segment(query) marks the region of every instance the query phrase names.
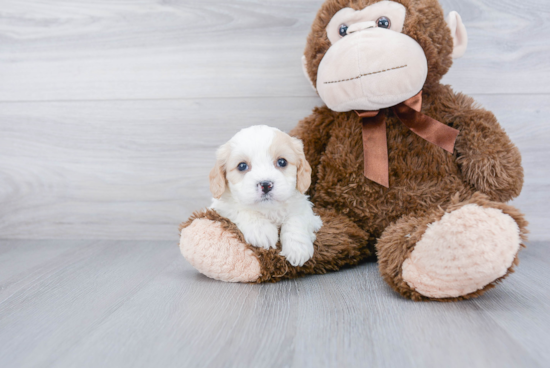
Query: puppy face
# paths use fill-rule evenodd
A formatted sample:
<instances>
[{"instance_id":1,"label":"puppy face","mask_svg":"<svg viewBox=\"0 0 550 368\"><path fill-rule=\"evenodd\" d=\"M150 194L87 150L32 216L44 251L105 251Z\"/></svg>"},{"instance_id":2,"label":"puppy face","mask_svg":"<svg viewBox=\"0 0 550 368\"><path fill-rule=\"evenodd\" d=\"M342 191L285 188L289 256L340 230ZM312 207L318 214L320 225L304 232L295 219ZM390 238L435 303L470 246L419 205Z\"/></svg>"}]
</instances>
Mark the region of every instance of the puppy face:
<instances>
[{"instance_id":1,"label":"puppy face","mask_svg":"<svg viewBox=\"0 0 550 368\"><path fill-rule=\"evenodd\" d=\"M217 162L210 174L210 188L214 198L220 198L228 189L234 198L243 205L260 205L267 206L288 200L297 190L305 194L311 182L311 169L305 158L302 142L298 139L291 137L277 129L265 126L255 126L241 130L230 141L219 148L217 152Z\"/></svg>"}]
</instances>

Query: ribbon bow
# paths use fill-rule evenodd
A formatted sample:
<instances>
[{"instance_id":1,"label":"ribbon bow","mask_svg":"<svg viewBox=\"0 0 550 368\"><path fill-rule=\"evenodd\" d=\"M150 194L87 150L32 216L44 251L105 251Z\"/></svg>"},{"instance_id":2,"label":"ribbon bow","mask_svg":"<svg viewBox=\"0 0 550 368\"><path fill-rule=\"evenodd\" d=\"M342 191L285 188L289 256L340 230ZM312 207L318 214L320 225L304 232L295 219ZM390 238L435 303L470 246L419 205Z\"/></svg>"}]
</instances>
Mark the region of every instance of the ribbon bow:
<instances>
[{"instance_id":1,"label":"ribbon bow","mask_svg":"<svg viewBox=\"0 0 550 368\"><path fill-rule=\"evenodd\" d=\"M364 157L364 175L369 179L388 188L389 188L389 169L386 130L386 116L378 111L355 111L362 120L362 130ZM416 95L392 108L399 120L413 132L425 140L438 146L451 153L453 153L455 142L458 135L459 131L421 113L422 97L422 91Z\"/></svg>"}]
</instances>

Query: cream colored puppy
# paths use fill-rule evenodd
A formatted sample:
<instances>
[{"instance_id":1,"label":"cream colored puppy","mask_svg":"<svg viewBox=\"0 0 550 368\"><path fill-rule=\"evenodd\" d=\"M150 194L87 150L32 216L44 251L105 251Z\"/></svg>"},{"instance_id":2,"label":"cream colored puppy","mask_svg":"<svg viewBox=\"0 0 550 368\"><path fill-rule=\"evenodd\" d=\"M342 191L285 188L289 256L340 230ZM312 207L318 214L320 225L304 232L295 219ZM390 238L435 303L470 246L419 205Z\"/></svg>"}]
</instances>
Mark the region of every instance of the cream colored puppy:
<instances>
[{"instance_id":1,"label":"cream colored puppy","mask_svg":"<svg viewBox=\"0 0 550 368\"><path fill-rule=\"evenodd\" d=\"M241 231L249 244L267 249L275 248L280 235L282 247L281 254L294 266L301 266L312 257L314 252L313 243L316 238L315 234L322 226L321 218L313 213L311 203L305 193L311 182L311 168L305 158L302 142L275 128L264 126L254 126L242 130L232 137L230 141L220 147L217 152L217 162L210 174L210 188L214 198L211 208L234 223Z\"/></svg>"}]
</instances>

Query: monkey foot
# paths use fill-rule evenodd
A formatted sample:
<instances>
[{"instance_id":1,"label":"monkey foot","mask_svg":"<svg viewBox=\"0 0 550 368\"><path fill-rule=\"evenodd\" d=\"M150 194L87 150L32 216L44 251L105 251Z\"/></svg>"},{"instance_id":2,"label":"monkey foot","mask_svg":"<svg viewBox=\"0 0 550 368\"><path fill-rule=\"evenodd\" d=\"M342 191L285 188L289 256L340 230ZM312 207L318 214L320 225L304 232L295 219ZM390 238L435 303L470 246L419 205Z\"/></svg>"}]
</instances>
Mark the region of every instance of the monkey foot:
<instances>
[{"instance_id":1,"label":"monkey foot","mask_svg":"<svg viewBox=\"0 0 550 368\"><path fill-rule=\"evenodd\" d=\"M402 268L402 279L418 293L431 298L454 298L467 295L483 289L490 284L507 274L515 260L521 244L520 228L514 219L499 209L482 207L476 204L468 204L443 216L440 220L430 224L410 255L404 262Z\"/></svg>"},{"instance_id":2,"label":"monkey foot","mask_svg":"<svg viewBox=\"0 0 550 368\"><path fill-rule=\"evenodd\" d=\"M196 218L189 225L183 228L181 232L180 249L182 254L190 264L207 277L226 282L254 282L260 277L261 273L260 263L252 251L230 231L223 228L221 223L204 218Z\"/></svg>"}]
</instances>

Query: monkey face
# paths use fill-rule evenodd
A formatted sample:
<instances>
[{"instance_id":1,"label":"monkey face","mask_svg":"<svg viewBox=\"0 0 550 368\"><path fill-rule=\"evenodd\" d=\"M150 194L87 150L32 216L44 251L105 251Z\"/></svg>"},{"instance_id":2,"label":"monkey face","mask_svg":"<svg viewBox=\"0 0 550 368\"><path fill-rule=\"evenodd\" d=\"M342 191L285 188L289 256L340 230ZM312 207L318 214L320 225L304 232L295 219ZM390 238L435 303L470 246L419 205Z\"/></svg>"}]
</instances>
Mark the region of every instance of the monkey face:
<instances>
[{"instance_id":1,"label":"monkey face","mask_svg":"<svg viewBox=\"0 0 550 368\"><path fill-rule=\"evenodd\" d=\"M415 95L421 90L426 79L428 70L427 59L421 46L414 40L401 32L404 23L406 10L403 5L388 0L371 5L360 11L356 11L350 8L344 8L334 15L326 29L331 46L326 53L319 66L317 78L317 89L320 96L330 109L340 112L354 110L377 110L395 105Z\"/></svg>"},{"instance_id":2,"label":"monkey face","mask_svg":"<svg viewBox=\"0 0 550 368\"><path fill-rule=\"evenodd\" d=\"M459 15L455 12L450 14L447 27L440 7L436 0L407 0L370 2L368 6L359 6L360 1L328 0L318 15L309 38L306 53L309 60L303 59L305 75L311 77L313 86L330 109L339 112L355 110L378 110L396 105L419 93L426 84L437 82L448 69L451 63L451 57L459 57L465 50L467 39L466 32ZM429 17L415 9L406 8L401 2L408 4L415 2L421 4L431 12Z\"/></svg>"}]
</instances>

